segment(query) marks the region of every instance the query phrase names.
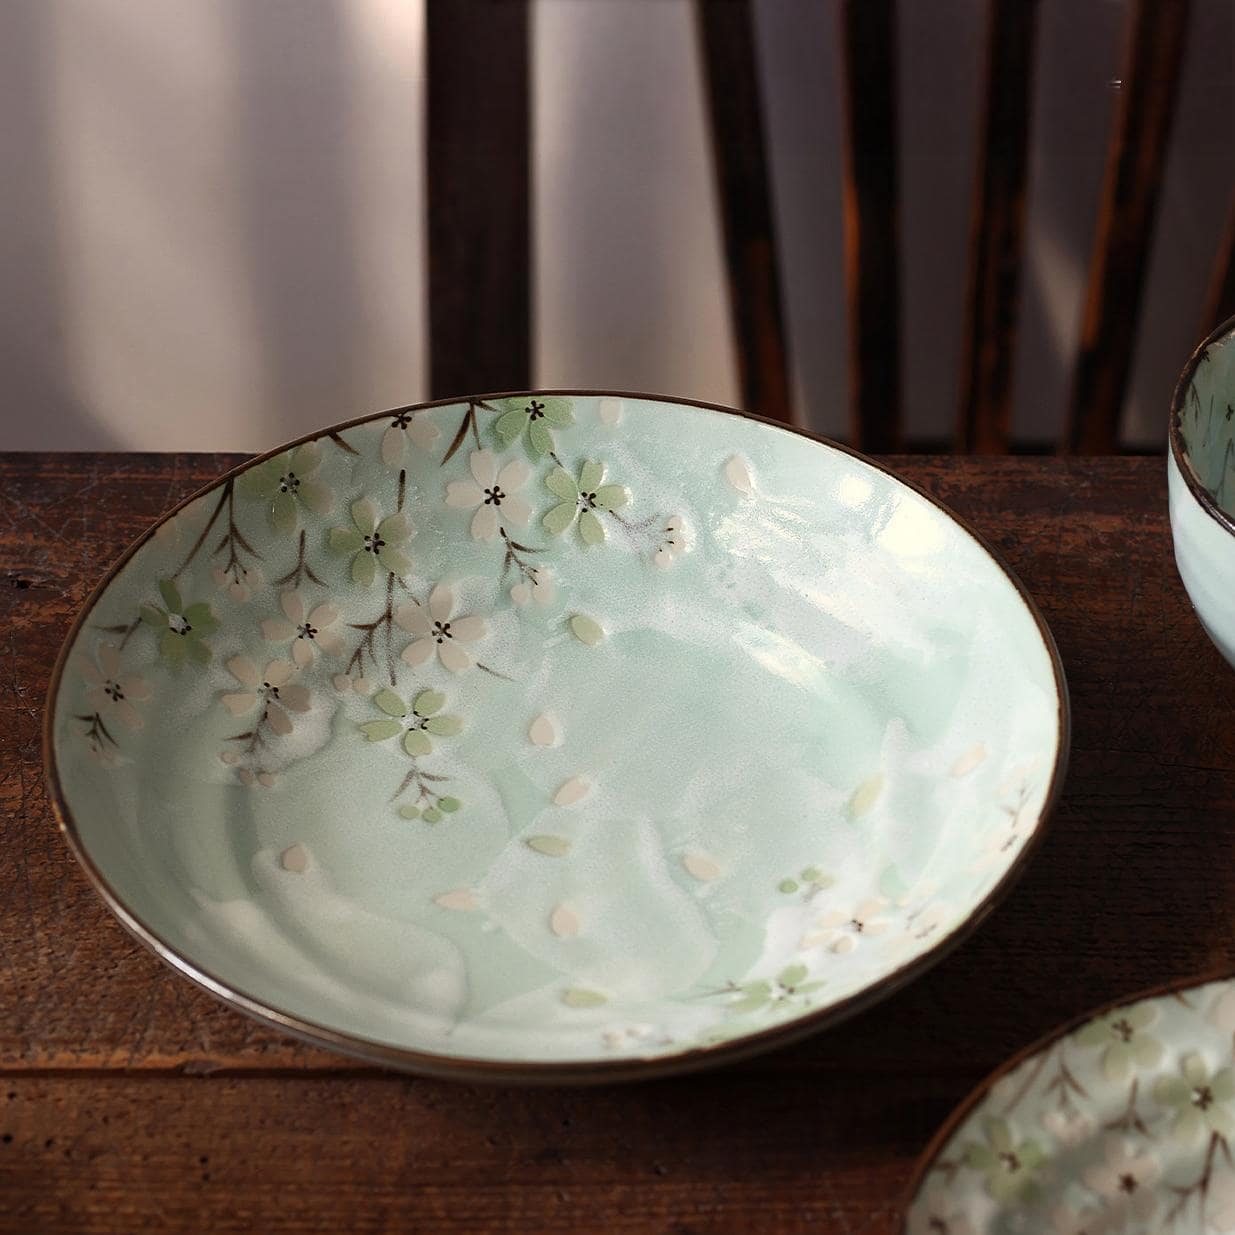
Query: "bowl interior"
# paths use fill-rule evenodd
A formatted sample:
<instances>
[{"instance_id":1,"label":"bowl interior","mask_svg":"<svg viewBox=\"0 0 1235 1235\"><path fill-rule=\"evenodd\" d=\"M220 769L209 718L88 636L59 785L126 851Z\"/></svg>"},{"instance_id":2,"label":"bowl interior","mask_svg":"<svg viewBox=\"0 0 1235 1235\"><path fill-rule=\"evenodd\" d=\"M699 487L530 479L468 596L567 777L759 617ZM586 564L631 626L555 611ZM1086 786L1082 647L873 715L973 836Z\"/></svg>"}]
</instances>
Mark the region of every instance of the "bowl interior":
<instances>
[{"instance_id":1,"label":"bowl interior","mask_svg":"<svg viewBox=\"0 0 1235 1235\"><path fill-rule=\"evenodd\" d=\"M1220 510L1235 517L1235 342L1235 334L1228 329L1205 346L1197 358L1177 397L1177 426L1184 457L1200 486Z\"/></svg>"},{"instance_id":2,"label":"bowl interior","mask_svg":"<svg viewBox=\"0 0 1235 1235\"><path fill-rule=\"evenodd\" d=\"M984 905L1034 831L1060 768L1061 684L1047 637L1008 574L944 511L879 468L807 436L717 410L631 398L538 395L385 414L263 459L184 505L131 553L83 614L56 690L51 775L71 837L115 905L185 969L309 1032L389 1045L420 1061L586 1062L672 1055L821 1015L919 962Z\"/></svg>"}]
</instances>

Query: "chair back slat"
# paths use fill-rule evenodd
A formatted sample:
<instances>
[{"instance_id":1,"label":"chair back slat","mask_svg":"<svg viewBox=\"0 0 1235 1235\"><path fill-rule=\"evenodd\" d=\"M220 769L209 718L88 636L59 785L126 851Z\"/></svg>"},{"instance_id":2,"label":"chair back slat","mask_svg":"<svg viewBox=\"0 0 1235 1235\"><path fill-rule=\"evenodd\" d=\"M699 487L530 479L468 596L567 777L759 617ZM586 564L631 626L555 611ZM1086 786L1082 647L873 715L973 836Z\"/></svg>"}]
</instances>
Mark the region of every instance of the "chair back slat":
<instances>
[{"instance_id":1,"label":"chair back slat","mask_svg":"<svg viewBox=\"0 0 1235 1235\"><path fill-rule=\"evenodd\" d=\"M712 152L724 238L730 310L734 329L743 407L786 422L792 421L777 255L750 0L696 0L696 11L712 138Z\"/></svg>"},{"instance_id":2,"label":"chair back slat","mask_svg":"<svg viewBox=\"0 0 1235 1235\"><path fill-rule=\"evenodd\" d=\"M427 109L428 282L431 398L527 387L531 385L531 324L530 127L528 6L526 0L453 0L426 4Z\"/></svg>"},{"instance_id":3,"label":"chair back slat","mask_svg":"<svg viewBox=\"0 0 1235 1235\"><path fill-rule=\"evenodd\" d=\"M1062 452L1100 455L1117 449L1120 414L1128 380L1165 157L1175 106L1191 0L1135 0L1129 19L1127 43L1112 137L1109 145L1078 354L1073 376Z\"/></svg>"},{"instance_id":4,"label":"chair back slat","mask_svg":"<svg viewBox=\"0 0 1235 1235\"><path fill-rule=\"evenodd\" d=\"M843 225L849 340L849 368L852 439L861 449L877 452L897 451L902 445L900 371L900 280L897 223L897 184L895 8L893 0L842 0L839 10L843 79L844 142Z\"/></svg>"},{"instance_id":5,"label":"chair back slat","mask_svg":"<svg viewBox=\"0 0 1235 1235\"><path fill-rule=\"evenodd\" d=\"M1235 193L1233 193L1223 236L1216 259L1207 294L1199 337L1206 336L1219 325L1235 315Z\"/></svg>"},{"instance_id":6,"label":"chair back slat","mask_svg":"<svg viewBox=\"0 0 1235 1235\"><path fill-rule=\"evenodd\" d=\"M1012 387L1019 283L1023 246L1038 0L988 0L985 83L973 201L956 448L959 452L1004 453L1009 449Z\"/></svg>"}]
</instances>

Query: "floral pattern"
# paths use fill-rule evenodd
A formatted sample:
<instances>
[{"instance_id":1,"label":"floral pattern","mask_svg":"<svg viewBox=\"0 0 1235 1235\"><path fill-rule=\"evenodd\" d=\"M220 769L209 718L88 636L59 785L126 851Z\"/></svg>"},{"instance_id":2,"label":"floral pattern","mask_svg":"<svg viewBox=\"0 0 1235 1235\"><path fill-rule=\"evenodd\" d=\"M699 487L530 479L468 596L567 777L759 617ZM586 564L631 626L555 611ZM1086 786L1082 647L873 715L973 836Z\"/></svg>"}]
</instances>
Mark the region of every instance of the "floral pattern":
<instances>
[{"instance_id":1,"label":"floral pattern","mask_svg":"<svg viewBox=\"0 0 1235 1235\"><path fill-rule=\"evenodd\" d=\"M393 575L403 577L411 572L412 562L401 546L411 538L414 528L407 516L400 511L380 519L375 504L365 497L353 502L350 509L354 526L330 529L330 546L338 552L351 555L351 577L355 583L370 587L377 576L379 567Z\"/></svg>"},{"instance_id":2,"label":"floral pattern","mask_svg":"<svg viewBox=\"0 0 1235 1235\"><path fill-rule=\"evenodd\" d=\"M438 583L430 594L427 606L411 603L402 605L394 614L394 620L403 629L417 638L403 650L402 660L411 667L421 666L436 653L441 664L455 674L471 668L475 662L461 645L474 643L487 635L487 626L483 618L473 615L454 616L454 594L448 586Z\"/></svg>"},{"instance_id":3,"label":"floral pattern","mask_svg":"<svg viewBox=\"0 0 1235 1235\"><path fill-rule=\"evenodd\" d=\"M433 825L485 828L475 803L494 794L496 781L480 784L469 733L484 741L496 714L510 710L549 818L511 839L523 855L569 870L588 853L582 836L594 810L609 811L616 786L608 767L578 755L573 699L547 697L519 713L528 646L547 663L590 662L607 674L636 641L593 582L597 574L668 599L677 576L660 574L699 546L706 567L717 540L706 512L674 494L668 515L648 494L619 484L580 438L599 431L616 476L637 481L648 473L624 446L632 416L616 404L575 424L574 401L565 395L527 397L394 412L285 450L224 481L162 528L134 562L158 561L96 626L106 639L78 644L75 727L101 762L120 767L166 717L196 707L212 732L208 772L228 784L273 791L266 802L295 801L298 770L328 743L352 743L348 757L377 777L391 829L414 842L428 843ZM897 948L911 952L949 916L916 885L911 900L873 896L879 877L834 896L834 879L805 854L758 876L770 913L788 918L782 938L713 990L695 975L681 1000L695 1022L684 1028L592 1028L607 1050L664 1052L734 1038L848 995L847 968L876 970ZM706 913L709 895L724 900L745 859L711 846L675 846L667 853L671 877ZM552 940L591 943L595 909L566 891L539 926ZM577 977L554 995L555 1015L579 1016L621 999ZM1031 821L992 800L991 816L1021 836ZM476 922L490 915L494 904L477 890L467 908ZM735 470L716 457L712 480L727 490ZM294 872L312 877L329 872L319 857ZM449 508L418 532L413 515ZM308 853L303 832L280 852ZM605 553L584 557L575 549L608 543ZM966 1235L962 1219L947 1214L948 1229ZM997 828L977 828L974 852ZM723 494L725 519L737 504L732 490ZM905 880L892 870L887 886L902 891ZM760 494L772 485L761 459ZM743 498L763 500L748 483ZM861 947L861 962L841 962Z\"/></svg>"},{"instance_id":4,"label":"floral pattern","mask_svg":"<svg viewBox=\"0 0 1235 1235\"><path fill-rule=\"evenodd\" d=\"M1235 1043L1225 1025L1235 1003L1235 977L1103 1011L1022 1061L987 1090L931 1161L906 1216L907 1231L930 1230L929 1220L967 1221L975 1235L1009 1231L1051 1231L1059 1235L1168 1235L1172 1232L1214 1233L1235 1230Z\"/></svg>"},{"instance_id":5,"label":"floral pattern","mask_svg":"<svg viewBox=\"0 0 1235 1235\"><path fill-rule=\"evenodd\" d=\"M603 483L605 471L604 465L597 462L586 462L581 465L577 480L563 467L554 468L544 480L549 491L561 500L545 514L542 521L545 531L555 535L563 533L578 520L580 537L585 545L598 545L606 540L606 532L597 512L610 513L625 505L629 499L628 491L620 485Z\"/></svg>"}]
</instances>

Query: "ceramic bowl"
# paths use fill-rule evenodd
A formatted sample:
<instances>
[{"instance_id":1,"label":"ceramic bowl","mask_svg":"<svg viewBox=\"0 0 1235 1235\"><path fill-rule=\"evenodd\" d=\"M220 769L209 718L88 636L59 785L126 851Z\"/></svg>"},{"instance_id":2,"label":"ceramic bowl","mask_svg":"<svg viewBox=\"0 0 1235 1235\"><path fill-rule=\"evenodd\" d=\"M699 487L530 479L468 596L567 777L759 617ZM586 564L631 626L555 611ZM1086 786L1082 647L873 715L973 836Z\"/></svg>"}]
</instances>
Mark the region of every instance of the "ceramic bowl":
<instances>
[{"instance_id":1,"label":"ceramic bowl","mask_svg":"<svg viewBox=\"0 0 1235 1235\"><path fill-rule=\"evenodd\" d=\"M1235 319L1229 320L1212 333L1194 353L1175 390L1170 413L1168 471L1170 517L1178 571L1202 625L1226 660L1235 666L1235 341Z\"/></svg>"},{"instance_id":2,"label":"ceramic bowl","mask_svg":"<svg viewBox=\"0 0 1235 1235\"><path fill-rule=\"evenodd\" d=\"M51 790L69 840L116 915L173 966L243 1010L316 1042L415 1071L472 1078L593 1080L699 1067L792 1039L884 995L928 964L985 915L1029 850L1060 787L1067 743L1066 693L1056 649L1030 598L981 542L938 504L873 463L803 433L717 408L630 396L550 392L420 406L345 424L256 458L176 509L128 552L84 606L53 679L46 750Z\"/></svg>"},{"instance_id":3,"label":"ceramic bowl","mask_svg":"<svg viewBox=\"0 0 1235 1235\"><path fill-rule=\"evenodd\" d=\"M1100 1009L1050 1035L1000 1068L953 1114L926 1153L911 1184L903 1235L1000 1235L1023 1232L1039 1235L1158 1235L1173 1231L1197 1235L1235 1231L1235 975L1193 980Z\"/></svg>"}]
</instances>

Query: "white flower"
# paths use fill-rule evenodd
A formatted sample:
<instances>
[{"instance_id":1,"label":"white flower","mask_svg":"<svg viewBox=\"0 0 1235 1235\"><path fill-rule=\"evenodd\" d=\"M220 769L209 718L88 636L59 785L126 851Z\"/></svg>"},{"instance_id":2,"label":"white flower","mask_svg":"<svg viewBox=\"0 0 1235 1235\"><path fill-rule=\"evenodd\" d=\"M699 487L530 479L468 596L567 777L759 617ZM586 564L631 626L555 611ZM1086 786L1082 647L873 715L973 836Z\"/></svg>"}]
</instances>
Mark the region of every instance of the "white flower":
<instances>
[{"instance_id":1,"label":"white flower","mask_svg":"<svg viewBox=\"0 0 1235 1235\"><path fill-rule=\"evenodd\" d=\"M1107 1137L1104 1146L1105 1162L1086 1169L1082 1175L1085 1185L1104 1198L1106 1211L1113 1225L1121 1226L1132 1216L1144 1223L1156 1207L1157 1199L1152 1186L1160 1174L1160 1168L1156 1160L1148 1154L1139 1154L1119 1136Z\"/></svg>"},{"instance_id":2,"label":"white flower","mask_svg":"<svg viewBox=\"0 0 1235 1235\"><path fill-rule=\"evenodd\" d=\"M330 604L322 604L307 612L303 598L297 591L285 591L279 601L287 620L269 619L262 622L261 627L264 637L271 642L293 641L291 652L293 662L302 667L311 662L315 651L319 650L332 655L339 655L343 649L342 640L337 633L329 629L338 619L338 611Z\"/></svg>"},{"instance_id":3,"label":"white flower","mask_svg":"<svg viewBox=\"0 0 1235 1235\"><path fill-rule=\"evenodd\" d=\"M374 681L363 676L355 676L345 673L341 673L333 676L332 683L337 691L342 694L353 692L362 696L368 696L373 694L377 687Z\"/></svg>"},{"instance_id":4,"label":"white flower","mask_svg":"<svg viewBox=\"0 0 1235 1235\"><path fill-rule=\"evenodd\" d=\"M908 1220L907 1235L976 1235L976 1229L965 1213L965 1201L963 1196L953 1196L941 1187L935 1187L914 1206Z\"/></svg>"},{"instance_id":5,"label":"white flower","mask_svg":"<svg viewBox=\"0 0 1235 1235\"><path fill-rule=\"evenodd\" d=\"M1058 1206L1052 1212L1052 1228L1055 1235L1103 1235L1109 1229L1110 1223L1109 1215L1100 1210L1090 1209L1077 1212L1065 1206Z\"/></svg>"},{"instance_id":6,"label":"white flower","mask_svg":"<svg viewBox=\"0 0 1235 1235\"><path fill-rule=\"evenodd\" d=\"M838 910L830 911L817 919L815 925L820 929L801 939L802 948L827 947L837 954L844 954L853 950L862 938L879 935L888 929L889 922L878 916L887 904L882 898L874 898L864 903L851 913Z\"/></svg>"},{"instance_id":7,"label":"white flower","mask_svg":"<svg viewBox=\"0 0 1235 1235\"><path fill-rule=\"evenodd\" d=\"M421 450L428 450L439 435L439 429L422 413L418 414L406 411L393 414L390 426L384 432L381 445L382 461L389 466L394 466L403 460L408 439Z\"/></svg>"},{"instance_id":8,"label":"white flower","mask_svg":"<svg viewBox=\"0 0 1235 1235\"><path fill-rule=\"evenodd\" d=\"M530 475L530 468L526 461L519 459L511 460L498 471L496 458L492 451L484 449L471 452L469 464L475 483L468 481L453 481L447 486L446 503L456 508L477 508L471 526L471 534L475 540L491 540L497 534L500 523L521 527L528 523L532 513L530 504L515 491L526 483Z\"/></svg>"},{"instance_id":9,"label":"white flower","mask_svg":"<svg viewBox=\"0 0 1235 1235\"><path fill-rule=\"evenodd\" d=\"M512 601L517 605L521 606L533 601L542 606L552 603L556 590L551 572L546 567L533 567L529 576L512 586L510 593Z\"/></svg>"},{"instance_id":10,"label":"white flower","mask_svg":"<svg viewBox=\"0 0 1235 1235\"><path fill-rule=\"evenodd\" d=\"M310 692L303 686L289 682L294 667L286 661L271 661L262 674L248 657L237 655L227 662L227 670L248 690L224 694L221 701L235 717L241 715L262 704L264 718L276 734L285 735L292 731L292 724L285 708L299 713L307 711L310 704Z\"/></svg>"},{"instance_id":11,"label":"white flower","mask_svg":"<svg viewBox=\"0 0 1235 1235\"><path fill-rule=\"evenodd\" d=\"M402 659L413 667L421 665L431 658L435 650L443 666L457 673L473 666L473 659L458 645L477 641L487 635L487 625L481 617L468 615L452 618L454 600L451 588L439 583L430 594L427 608L414 603L403 604L394 614L395 620L404 630L419 637L403 650Z\"/></svg>"},{"instance_id":12,"label":"white flower","mask_svg":"<svg viewBox=\"0 0 1235 1235\"><path fill-rule=\"evenodd\" d=\"M666 522L661 543L654 555L653 560L658 567L667 568L671 565L674 559L684 553L686 548L686 540L684 524L681 516L674 515Z\"/></svg>"},{"instance_id":13,"label":"white flower","mask_svg":"<svg viewBox=\"0 0 1235 1235\"><path fill-rule=\"evenodd\" d=\"M98 644L97 663L80 654L75 661L78 672L87 685L86 697L90 705L105 720L114 717L131 729L141 729L144 720L133 706L133 701L142 702L150 699L151 690L140 674L120 672L121 653L118 646L110 641Z\"/></svg>"},{"instance_id":14,"label":"white flower","mask_svg":"<svg viewBox=\"0 0 1235 1235\"><path fill-rule=\"evenodd\" d=\"M211 573L213 580L217 587L225 590L235 600L242 602L248 600L256 589L261 586L263 580L260 571L255 567L244 568L238 565L231 568L214 567Z\"/></svg>"},{"instance_id":15,"label":"white flower","mask_svg":"<svg viewBox=\"0 0 1235 1235\"><path fill-rule=\"evenodd\" d=\"M1226 984L1225 988L1215 1000L1207 1014L1207 1019L1220 1029L1228 1033L1235 1032L1235 985Z\"/></svg>"}]
</instances>

